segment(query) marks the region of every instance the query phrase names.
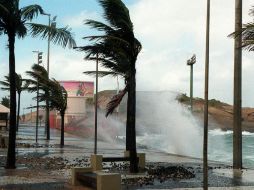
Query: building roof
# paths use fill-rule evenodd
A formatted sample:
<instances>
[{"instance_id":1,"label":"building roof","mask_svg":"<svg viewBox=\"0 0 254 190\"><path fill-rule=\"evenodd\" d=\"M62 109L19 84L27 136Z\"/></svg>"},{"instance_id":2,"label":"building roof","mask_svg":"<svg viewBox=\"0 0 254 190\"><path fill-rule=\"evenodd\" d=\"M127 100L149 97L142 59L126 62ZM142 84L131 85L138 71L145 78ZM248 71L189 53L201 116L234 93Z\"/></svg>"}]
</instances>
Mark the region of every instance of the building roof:
<instances>
[{"instance_id":1,"label":"building roof","mask_svg":"<svg viewBox=\"0 0 254 190\"><path fill-rule=\"evenodd\" d=\"M0 113L9 113L10 111L10 109L0 104Z\"/></svg>"}]
</instances>

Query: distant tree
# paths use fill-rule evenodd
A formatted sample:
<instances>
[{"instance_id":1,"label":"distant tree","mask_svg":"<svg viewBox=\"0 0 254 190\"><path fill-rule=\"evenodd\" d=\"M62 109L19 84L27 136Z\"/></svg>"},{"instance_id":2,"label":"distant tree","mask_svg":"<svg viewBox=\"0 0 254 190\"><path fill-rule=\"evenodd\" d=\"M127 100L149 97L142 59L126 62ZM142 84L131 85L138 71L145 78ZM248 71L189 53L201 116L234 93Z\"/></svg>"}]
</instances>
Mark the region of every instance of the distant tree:
<instances>
[{"instance_id":1,"label":"distant tree","mask_svg":"<svg viewBox=\"0 0 254 190\"><path fill-rule=\"evenodd\" d=\"M63 28L58 28L46 25L31 23L32 20L40 14L44 13L43 9L38 5L30 5L20 8L20 0L0 0L0 34L6 34L8 37L9 61L10 88L10 120L9 141L7 157L6 161L6 168L10 169L15 168L16 158L15 150L16 146L16 93L15 70L15 43L16 37L23 38L27 36L29 31L33 38L40 36L45 39L47 39L50 34L50 39L53 43L61 45L65 48L68 44L70 48L77 45L76 44L70 31L67 27Z\"/></svg>"},{"instance_id":2,"label":"distant tree","mask_svg":"<svg viewBox=\"0 0 254 190\"><path fill-rule=\"evenodd\" d=\"M2 105L8 108L10 107L10 99L9 98L5 96L5 97L2 98L1 103Z\"/></svg>"},{"instance_id":3,"label":"distant tree","mask_svg":"<svg viewBox=\"0 0 254 190\"><path fill-rule=\"evenodd\" d=\"M64 120L65 112L67 108L67 92L63 86L61 86L59 82L54 79L50 80L49 80L47 84L45 84L45 88L48 88L49 96L44 93L40 93L39 96L39 100L40 102L44 102L47 100L49 100L49 108L53 110L54 109L58 111L59 111L61 118L61 135L60 144L62 148L64 145Z\"/></svg>"},{"instance_id":4,"label":"distant tree","mask_svg":"<svg viewBox=\"0 0 254 190\"><path fill-rule=\"evenodd\" d=\"M28 85L22 77L21 75L16 73L15 76L16 87L16 91L18 95L18 102L17 117L17 121L16 130L18 131L19 126L20 114L20 105L21 95L22 91L26 90L28 86ZM9 76L5 76L5 80L4 81L0 81L0 85L2 85L1 89L3 90L7 90L10 91L10 80Z\"/></svg>"}]
</instances>

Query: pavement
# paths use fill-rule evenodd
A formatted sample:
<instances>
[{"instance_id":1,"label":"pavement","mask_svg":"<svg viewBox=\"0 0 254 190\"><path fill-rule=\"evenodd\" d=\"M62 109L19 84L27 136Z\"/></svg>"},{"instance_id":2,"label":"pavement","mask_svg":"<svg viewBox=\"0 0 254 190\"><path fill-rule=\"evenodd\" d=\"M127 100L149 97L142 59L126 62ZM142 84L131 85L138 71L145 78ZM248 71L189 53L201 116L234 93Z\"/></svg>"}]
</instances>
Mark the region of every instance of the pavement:
<instances>
[{"instance_id":1,"label":"pavement","mask_svg":"<svg viewBox=\"0 0 254 190\"><path fill-rule=\"evenodd\" d=\"M4 167L7 153L7 149L0 148L0 189L6 190L17 189L33 190L34 189L78 189L82 190L88 189L81 186L75 187L71 186L70 182L71 176L71 168L76 166L83 167L89 165L89 158L93 151L93 138L89 139L65 133L65 148L59 147L60 139L60 131L51 128L51 141L45 140L44 127L39 127L39 134L38 143L35 142L35 126L24 125L20 127L17 137L17 169L13 170L6 170ZM167 180L163 182L155 180L153 185L144 186L123 184L122 189L136 190L139 189L184 189L191 189L195 190L202 189L202 160L193 158L176 155L149 149L145 149L141 146L137 152L146 152L147 165L165 166L181 166L191 171L195 174L195 178L178 180ZM240 171L234 171L231 166L222 163L209 161L209 189L214 189L245 190L254 189L254 170L250 169L244 169ZM124 151L125 146L123 142L117 140L109 142L98 141L98 153L107 156L122 156ZM0 131L0 134L9 134L4 131ZM131 176L131 174L123 176Z\"/></svg>"}]
</instances>

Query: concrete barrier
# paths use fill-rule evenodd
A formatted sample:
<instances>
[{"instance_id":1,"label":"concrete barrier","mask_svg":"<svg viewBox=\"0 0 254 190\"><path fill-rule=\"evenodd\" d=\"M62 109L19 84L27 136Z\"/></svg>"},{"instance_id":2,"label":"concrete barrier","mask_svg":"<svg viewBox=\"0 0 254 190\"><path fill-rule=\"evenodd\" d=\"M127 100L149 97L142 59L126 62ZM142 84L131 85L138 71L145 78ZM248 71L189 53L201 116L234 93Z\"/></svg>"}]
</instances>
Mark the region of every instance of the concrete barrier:
<instances>
[{"instance_id":1,"label":"concrete barrier","mask_svg":"<svg viewBox=\"0 0 254 190\"><path fill-rule=\"evenodd\" d=\"M117 173L111 173L97 172L97 190L121 190L121 175Z\"/></svg>"},{"instance_id":2,"label":"concrete barrier","mask_svg":"<svg viewBox=\"0 0 254 190\"><path fill-rule=\"evenodd\" d=\"M86 168L74 167L76 168L72 168L71 183L71 184L75 186L80 185L80 184L77 179L77 173L81 173L82 172L86 173L94 171L91 169L93 168Z\"/></svg>"},{"instance_id":3,"label":"concrete barrier","mask_svg":"<svg viewBox=\"0 0 254 190\"><path fill-rule=\"evenodd\" d=\"M91 183L91 181L87 181L87 185L86 182L87 178L84 173L88 173L87 174L91 173L95 174L95 178L91 179L96 183L96 190L121 190L121 175L117 173L107 173L100 171L96 171L96 172L91 168L79 168L75 167L77 168L72 168L72 175L71 184L75 186L80 185L82 185L81 184L89 187L89 183ZM83 176L81 174L81 178L80 175L78 180L78 174L79 176L82 172Z\"/></svg>"},{"instance_id":4,"label":"concrete barrier","mask_svg":"<svg viewBox=\"0 0 254 190\"><path fill-rule=\"evenodd\" d=\"M91 161L90 159L91 163L91 166L93 171L98 171L103 169L102 166L102 155L91 155Z\"/></svg>"},{"instance_id":5,"label":"concrete barrier","mask_svg":"<svg viewBox=\"0 0 254 190\"><path fill-rule=\"evenodd\" d=\"M3 148L7 148L8 146L9 137L7 136L0 136L0 147Z\"/></svg>"},{"instance_id":6,"label":"concrete barrier","mask_svg":"<svg viewBox=\"0 0 254 190\"><path fill-rule=\"evenodd\" d=\"M142 169L145 169L146 162L145 161L145 153L137 153L137 157L139 158L138 167ZM130 156L130 152L128 151L124 151L124 155L125 157L129 157Z\"/></svg>"}]
</instances>

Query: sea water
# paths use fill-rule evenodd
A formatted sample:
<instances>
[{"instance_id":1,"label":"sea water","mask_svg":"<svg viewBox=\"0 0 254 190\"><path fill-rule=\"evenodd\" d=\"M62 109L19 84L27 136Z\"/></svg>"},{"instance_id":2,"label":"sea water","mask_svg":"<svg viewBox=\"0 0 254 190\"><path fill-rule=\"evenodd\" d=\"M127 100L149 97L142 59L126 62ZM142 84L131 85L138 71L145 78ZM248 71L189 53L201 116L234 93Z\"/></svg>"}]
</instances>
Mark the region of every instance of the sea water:
<instances>
[{"instance_id":1,"label":"sea water","mask_svg":"<svg viewBox=\"0 0 254 190\"><path fill-rule=\"evenodd\" d=\"M209 130L209 159L212 160L220 161L232 164L232 160L233 156L232 152L233 150L233 131L229 130L227 131L223 131L220 129ZM243 162L243 166L246 167L254 168L254 133L246 132L248 131L243 131L242 134L242 146ZM217 142L214 144L212 143Z\"/></svg>"},{"instance_id":2,"label":"sea water","mask_svg":"<svg viewBox=\"0 0 254 190\"><path fill-rule=\"evenodd\" d=\"M193 116L187 107L179 103L176 99L177 93L169 92L137 92L137 116L136 127L138 132L137 141L138 144L148 148L159 150L164 152L201 158L202 157L203 135L203 126L202 122ZM232 165L232 151L233 131L223 131L220 129L209 130L208 141L208 160L220 161ZM254 167L254 133L243 131L243 167Z\"/></svg>"},{"instance_id":3,"label":"sea water","mask_svg":"<svg viewBox=\"0 0 254 190\"><path fill-rule=\"evenodd\" d=\"M203 118L199 118L193 115L187 106L180 103L176 100L178 93L172 92L137 92L136 118L137 144L139 148L144 148L156 150L163 152L199 158L202 158L203 144ZM212 129L213 130L209 130L208 139L208 159L212 161L219 161L232 166L232 159L233 155L232 151L233 131L223 131L220 129L214 129L216 126L212 126L215 122L209 120L209 124ZM243 166L254 168L254 133L244 131L242 140L243 144ZM125 120L118 120L117 118L111 117L105 119L104 114L99 115L99 132L102 125L111 126L118 131L117 138L125 138ZM108 136L107 141L109 138L113 142L112 136ZM103 138L107 132L103 132Z\"/></svg>"}]
</instances>

